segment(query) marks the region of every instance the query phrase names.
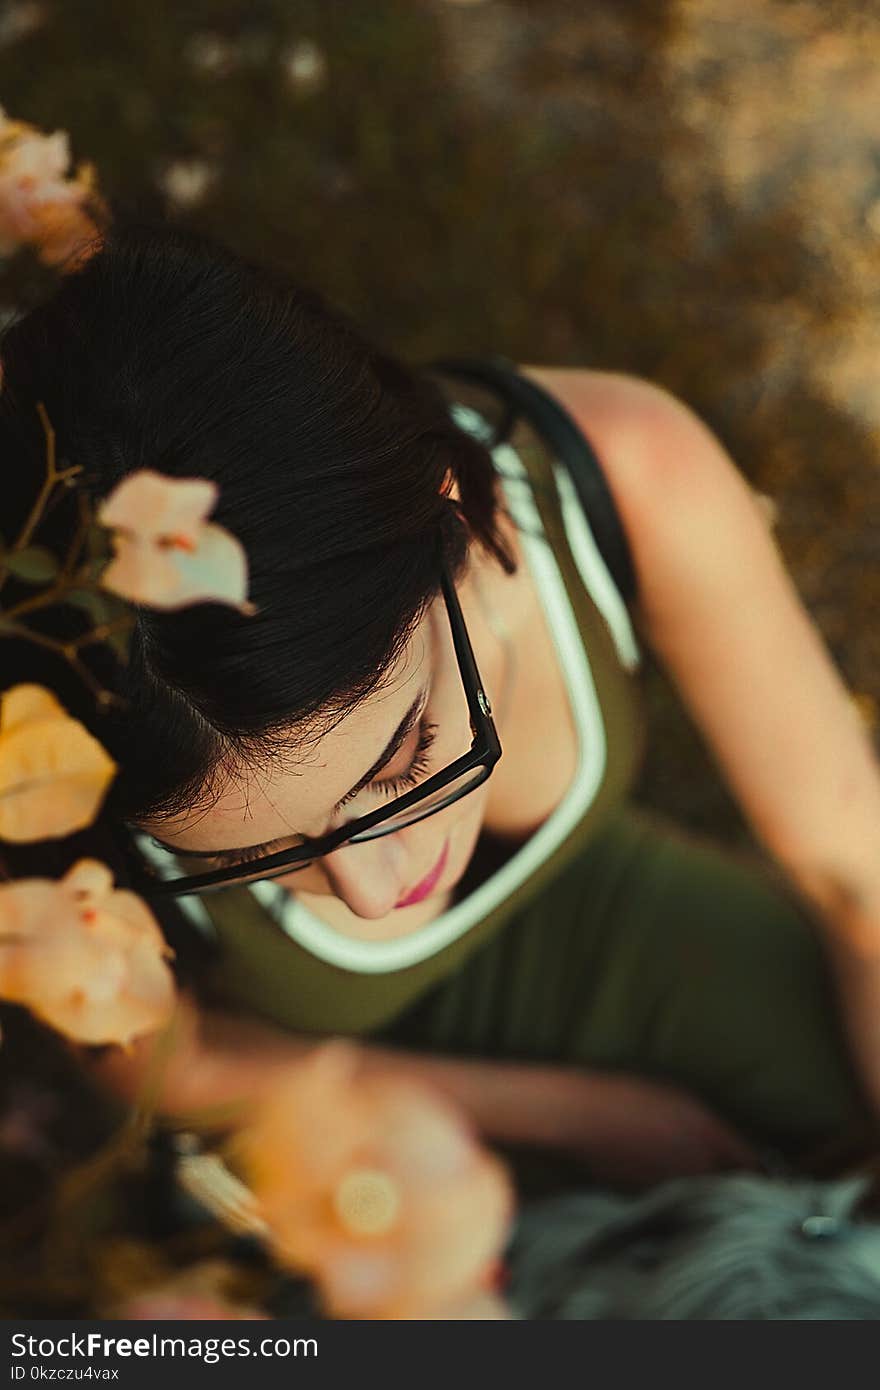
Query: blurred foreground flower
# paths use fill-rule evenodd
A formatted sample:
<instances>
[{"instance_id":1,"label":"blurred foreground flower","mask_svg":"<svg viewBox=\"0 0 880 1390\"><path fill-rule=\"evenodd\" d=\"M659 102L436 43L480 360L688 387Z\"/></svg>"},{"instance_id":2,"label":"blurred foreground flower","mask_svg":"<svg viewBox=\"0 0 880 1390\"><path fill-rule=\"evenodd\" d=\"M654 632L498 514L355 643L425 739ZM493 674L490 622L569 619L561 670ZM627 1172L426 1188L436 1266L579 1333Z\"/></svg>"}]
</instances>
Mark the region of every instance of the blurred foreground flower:
<instances>
[{"instance_id":1,"label":"blurred foreground flower","mask_svg":"<svg viewBox=\"0 0 880 1390\"><path fill-rule=\"evenodd\" d=\"M26 122L10 120L0 106L0 255L11 255L23 245L33 244L41 261L51 266L66 262L65 269L74 269L99 245L101 225L107 217L107 210L97 191L94 165L82 161L72 177L67 176L71 158L68 134L60 130L48 136Z\"/></svg>"},{"instance_id":2,"label":"blurred foreground flower","mask_svg":"<svg viewBox=\"0 0 880 1390\"><path fill-rule=\"evenodd\" d=\"M509 1320L511 1316L509 1307L499 1295L485 1291L480 1291L468 1298L447 1304L438 1309L434 1309L423 1315L431 1320Z\"/></svg>"},{"instance_id":3,"label":"blurred foreground flower","mask_svg":"<svg viewBox=\"0 0 880 1390\"><path fill-rule=\"evenodd\" d=\"M35 684L19 684L0 695L0 839L21 843L65 836L92 824L117 766L99 743L78 721L69 716L50 690Z\"/></svg>"},{"instance_id":4,"label":"blurred foreground flower","mask_svg":"<svg viewBox=\"0 0 880 1390\"><path fill-rule=\"evenodd\" d=\"M393 1319L432 1316L470 1316L458 1310L481 1298L490 1283L506 1236L512 1208L511 1189L501 1164L481 1149L458 1116L440 1099L391 1073L383 1077L361 1077L359 1054L354 1046L334 1041L294 1068L259 1107L251 1124L240 1134L234 1151L261 1206L276 1254L294 1270L313 1278L329 1314L340 1317Z\"/></svg>"},{"instance_id":5,"label":"blurred foreground flower","mask_svg":"<svg viewBox=\"0 0 880 1390\"><path fill-rule=\"evenodd\" d=\"M249 615L257 610L247 600L247 560L242 546L227 530L204 519L217 501L218 487L205 479L173 479L152 470L141 470L126 477L102 503L96 516L100 523L112 529L115 557L100 578L102 586L129 600L157 608L174 609L200 601L224 602Z\"/></svg>"},{"instance_id":6,"label":"blurred foreground flower","mask_svg":"<svg viewBox=\"0 0 880 1390\"><path fill-rule=\"evenodd\" d=\"M90 1044L127 1043L140 1035L158 1030L169 1020L175 1003L174 977L165 961L174 955L147 906L131 891L114 889L111 871L98 861L82 859L61 880L22 879L0 887L0 998L28 1007L38 1018L75 1041Z\"/></svg>"},{"instance_id":7,"label":"blurred foreground flower","mask_svg":"<svg viewBox=\"0 0 880 1390\"><path fill-rule=\"evenodd\" d=\"M257 1308L237 1303L230 1297L229 1286L235 1275L235 1270L222 1260L204 1260L160 1284L131 1296L116 1306L107 1316L115 1320L268 1320L268 1315Z\"/></svg>"}]
</instances>

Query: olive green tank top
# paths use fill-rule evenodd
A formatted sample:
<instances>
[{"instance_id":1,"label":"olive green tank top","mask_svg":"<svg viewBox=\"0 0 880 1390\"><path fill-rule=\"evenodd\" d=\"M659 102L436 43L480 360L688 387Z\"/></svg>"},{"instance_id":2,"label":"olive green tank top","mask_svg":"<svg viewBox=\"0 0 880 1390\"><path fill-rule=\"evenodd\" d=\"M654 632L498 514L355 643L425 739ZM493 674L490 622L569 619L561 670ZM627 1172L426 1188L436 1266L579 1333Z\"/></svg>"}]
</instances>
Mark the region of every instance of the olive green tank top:
<instances>
[{"instance_id":1,"label":"olive green tank top","mask_svg":"<svg viewBox=\"0 0 880 1390\"><path fill-rule=\"evenodd\" d=\"M527 421L520 417L505 441L490 449L509 510L519 529L524 558L531 567L563 673L578 736L578 761L574 779L558 807L528 840L493 863L491 836L482 836L452 904L439 918L407 936L390 941L365 941L344 936L311 913L293 893L269 879L180 901L216 943L204 984L205 997L222 1008L246 1009L294 1031L359 1034L382 1028L450 974L504 926L570 862L629 788L641 748L642 724L635 671L640 659L627 609L603 559L569 473ZM501 404L489 389L437 374L454 422L489 446L499 432Z\"/></svg>"}]
</instances>

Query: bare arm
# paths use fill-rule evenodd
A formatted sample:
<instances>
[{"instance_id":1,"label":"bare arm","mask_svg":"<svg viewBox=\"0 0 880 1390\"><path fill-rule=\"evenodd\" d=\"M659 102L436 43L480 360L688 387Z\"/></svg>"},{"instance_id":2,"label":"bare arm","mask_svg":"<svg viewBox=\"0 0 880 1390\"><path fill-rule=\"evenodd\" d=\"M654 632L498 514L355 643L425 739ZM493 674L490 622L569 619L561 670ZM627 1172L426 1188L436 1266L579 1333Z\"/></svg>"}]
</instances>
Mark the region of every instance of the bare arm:
<instances>
[{"instance_id":1,"label":"bare arm","mask_svg":"<svg viewBox=\"0 0 880 1390\"><path fill-rule=\"evenodd\" d=\"M528 1146L557 1151L582 1161L593 1177L635 1187L675 1175L754 1165L754 1155L743 1140L696 1101L678 1089L615 1074L551 1066L533 1066L426 1055L365 1045L361 1050L364 1073L394 1071L434 1089L454 1103L484 1139L514 1146ZM173 1053L164 1066L158 1097L158 1111L178 1122L200 1110L232 1107L241 1120L284 1070L311 1051L321 1039L287 1033L253 1018L202 1012L188 1003ZM89 1068L106 1087L130 1102L136 1098L149 1068L155 1039L137 1041L128 1053L115 1048L99 1055L85 1053Z\"/></svg>"},{"instance_id":2,"label":"bare arm","mask_svg":"<svg viewBox=\"0 0 880 1390\"><path fill-rule=\"evenodd\" d=\"M880 770L867 732L793 586L752 493L716 439L688 409L661 390L632 378L589 371L523 368L565 404L598 450L631 544L640 588L640 627L678 687L756 833L819 916L838 978L852 1042L874 1101L880 1110Z\"/></svg>"}]
</instances>

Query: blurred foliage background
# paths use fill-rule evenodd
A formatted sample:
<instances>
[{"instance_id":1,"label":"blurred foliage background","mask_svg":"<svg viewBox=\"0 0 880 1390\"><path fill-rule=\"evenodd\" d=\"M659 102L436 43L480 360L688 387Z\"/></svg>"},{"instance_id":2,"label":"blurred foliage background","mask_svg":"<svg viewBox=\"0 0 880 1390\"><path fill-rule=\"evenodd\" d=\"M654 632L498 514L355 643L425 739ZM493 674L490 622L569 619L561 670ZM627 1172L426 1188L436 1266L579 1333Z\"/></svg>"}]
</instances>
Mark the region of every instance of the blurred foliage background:
<instances>
[{"instance_id":1,"label":"blurred foliage background","mask_svg":"<svg viewBox=\"0 0 880 1390\"><path fill-rule=\"evenodd\" d=\"M878 393L880 272L880 12L874 0L340 0L4 0L0 0L0 101L9 115L70 134L75 159L93 160L110 207L128 213L166 216L206 230L320 288L387 348L416 362L449 352L500 352L522 363L590 366L644 375L677 393L710 423L752 483L778 503L778 536L797 583L866 719L876 722L880 692L880 397ZM663 679L651 671L648 686L654 729L640 795L688 824L737 841L743 825ZM53 275L23 255L0 270L0 313L51 289Z\"/></svg>"}]
</instances>

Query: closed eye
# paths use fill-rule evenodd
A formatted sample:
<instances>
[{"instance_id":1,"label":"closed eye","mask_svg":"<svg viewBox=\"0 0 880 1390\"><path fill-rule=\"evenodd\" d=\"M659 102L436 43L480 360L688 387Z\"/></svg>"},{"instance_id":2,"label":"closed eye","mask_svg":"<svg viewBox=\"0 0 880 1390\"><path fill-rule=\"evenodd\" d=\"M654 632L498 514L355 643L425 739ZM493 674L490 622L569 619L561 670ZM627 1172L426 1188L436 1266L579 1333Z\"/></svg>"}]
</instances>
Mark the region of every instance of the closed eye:
<instances>
[{"instance_id":1,"label":"closed eye","mask_svg":"<svg viewBox=\"0 0 880 1390\"><path fill-rule=\"evenodd\" d=\"M422 721L419 726L419 737L411 762L405 771L386 778L376 778L354 794L343 798L335 809L339 809L367 791L389 795L399 795L416 784L428 769L430 763L429 752L435 740L438 725ZM256 861L285 847L292 847L291 840L277 839L273 841L224 854L219 853L210 857L219 868L232 867ZM302 837L297 837L297 843L307 843Z\"/></svg>"},{"instance_id":2,"label":"closed eye","mask_svg":"<svg viewBox=\"0 0 880 1390\"><path fill-rule=\"evenodd\" d=\"M274 841L240 850L227 854L218 854L210 857L220 867L230 867L258 860L289 845L288 841Z\"/></svg>"},{"instance_id":3,"label":"closed eye","mask_svg":"<svg viewBox=\"0 0 880 1390\"><path fill-rule=\"evenodd\" d=\"M428 754L436 738L437 725L423 721L419 725L419 735L417 745L408 768L403 772L390 777L373 779L363 790L399 795L416 784L427 769L429 764ZM339 803L338 810L356 797L348 796Z\"/></svg>"}]
</instances>

